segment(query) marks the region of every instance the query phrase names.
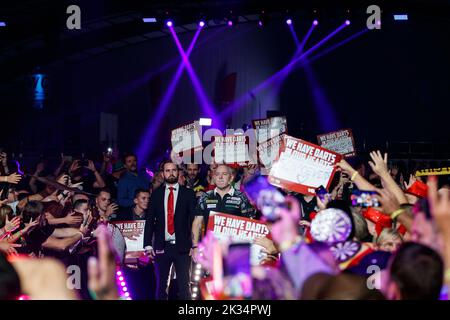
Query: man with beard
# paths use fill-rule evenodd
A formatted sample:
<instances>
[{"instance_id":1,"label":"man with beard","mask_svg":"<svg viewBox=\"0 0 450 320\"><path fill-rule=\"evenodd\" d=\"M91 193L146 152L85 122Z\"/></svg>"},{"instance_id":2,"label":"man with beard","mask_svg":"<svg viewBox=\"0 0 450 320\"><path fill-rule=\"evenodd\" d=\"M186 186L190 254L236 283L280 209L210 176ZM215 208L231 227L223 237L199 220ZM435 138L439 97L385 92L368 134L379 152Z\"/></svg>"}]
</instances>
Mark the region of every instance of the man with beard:
<instances>
[{"instance_id":1,"label":"man with beard","mask_svg":"<svg viewBox=\"0 0 450 320\"><path fill-rule=\"evenodd\" d=\"M158 188L153 192L145 225L144 246L146 254L155 260L155 265L157 282L156 299L164 300L168 298L167 286L171 266L174 263L178 288L178 298L185 300L190 299L189 281L190 277L189 272L191 261L191 248L192 244L190 235L191 229L191 224L195 214L196 200L194 192L186 187L178 185L178 176L179 173L177 165L170 160L166 160L160 165L162 170L165 183Z\"/></svg>"},{"instance_id":2,"label":"man with beard","mask_svg":"<svg viewBox=\"0 0 450 320\"><path fill-rule=\"evenodd\" d=\"M205 191L205 184L200 178L200 165L198 164L188 164L186 165L187 177L187 187L192 190L196 193L196 197L200 197Z\"/></svg>"}]
</instances>

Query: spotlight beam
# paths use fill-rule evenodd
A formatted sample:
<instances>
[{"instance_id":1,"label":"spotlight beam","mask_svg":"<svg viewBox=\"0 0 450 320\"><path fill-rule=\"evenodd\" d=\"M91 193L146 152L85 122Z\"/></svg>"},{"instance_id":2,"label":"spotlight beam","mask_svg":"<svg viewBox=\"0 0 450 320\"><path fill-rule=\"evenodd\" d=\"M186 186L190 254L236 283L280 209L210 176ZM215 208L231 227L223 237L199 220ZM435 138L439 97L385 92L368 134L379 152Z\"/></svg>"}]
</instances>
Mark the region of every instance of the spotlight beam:
<instances>
[{"instance_id":1,"label":"spotlight beam","mask_svg":"<svg viewBox=\"0 0 450 320\"><path fill-rule=\"evenodd\" d=\"M160 103L151 119L151 123L147 126L147 130L144 134L138 149L138 158L145 162L148 152L152 149L154 141L157 141L153 138L158 131L160 124L166 112L176 87L182 74L185 67L185 62L186 61L182 60L179 65ZM200 34L202 28L198 28L190 44L186 53L186 57L189 57Z\"/></svg>"},{"instance_id":2,"label":"spotlight beam","mask_svg":"<svg viewBox=\"0 0 450 320\"><path fill-rule=\"evenodd\" d=\"M297 51L297 55L298 54L302 52L303 52L304 47L306 43L310 37L313 31L316 26L315 24L312 24L310 28L307 33L298 47ZM293 30L295 35L297 37L295 33L295 30Z\"/></svg>"},{"instance_id":3,"label":"spotlight beam","mask_svg":"<svg viewBox=\"0 0 450 320\"><path fill-rule=\"evenodd\" d=\"M294 59L284 67L268 78L261 83L259 85L242 96L225 110L221 112L219 116L223 118L227 116L231 113L236 111L243 105L251 101L252 96L250 93L254 94L265 89L275 81L285 74L287 70L291 70L297 63L315 51L337 34L344 29L347 25L345 23L341 25L327 36L321 40L312 47L298 57Z\"/></svg>"},{"instance_id":4,"label":"spotlight beam","mask_svg":"<svg viewBox=\"0 0 450 320\"><path fill-rule=\"evenodd\" d=\"M365 28L360 31L349 37L334 45L319 53L304 61L300 66L304 64L309 63L308 64L318 59L335 50L341 46L358 37L364 34L370 30L366 28Z\"/></svg>"},{"instance_id":5,"label":"spotlight beam","mask_svg":"<svg viewBox=\"0 0 450 320\"><path fill-rule=\"evenodd\" d=\"M176 44L178 50L182 58L187 71L190 77L195 91L196 91L201 107L208 117L212 118L217 125L218 120L211 104L199 80L197 75L194 70L186 54L183 49L178 37L173 29L174 28L169 28L172 35Z\"/></svg>"}]
</instances>

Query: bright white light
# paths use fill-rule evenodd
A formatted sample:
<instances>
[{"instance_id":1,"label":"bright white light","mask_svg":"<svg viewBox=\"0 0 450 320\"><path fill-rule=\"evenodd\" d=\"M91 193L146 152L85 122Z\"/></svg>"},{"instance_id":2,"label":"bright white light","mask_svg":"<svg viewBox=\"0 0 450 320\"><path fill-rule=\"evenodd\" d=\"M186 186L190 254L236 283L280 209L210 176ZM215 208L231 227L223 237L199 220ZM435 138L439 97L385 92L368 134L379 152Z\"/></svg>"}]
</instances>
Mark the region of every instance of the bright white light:
<instances>
[{"instance_id":1,"label":"bright white light","mask_svg":"<svg viewBox=\"0 0 450 320\"><path fill-rule=\"evenodd\" d=\"M193 287L193 291L196 292L198 291L198 288L197 287Z\"/></svg>"},{"instance_id":2,"label":"bright white light","mask_svg":"<svg viewBox=\"0 0 450 320\"><path fill-rule=\"evenodd\" d=\"M201 269L202 265L201 267L201 264L197 263L196 266L197 269Z\"/></svg>"},{"instance_id":3,"label":"bright white light","mask_svg":"<svg viewBox=\"0 0 450 320\"><path fill-rule=\"evenodd\" d=\"M202 126L211 126L212 124L212 119L210 118L200 118L199 123Z\"/></svg>"},{"instance_id":4,"label":"bright white light","mask_svg":"<svg viewBox=\"0 0 450 320\"><path fill-rule=\"evenodd\" d=\"M195 273L196 275L200 275L201 274L201 270L196 270Z\"/></svg>"},{"instance_id":5,"label":"bright white light","mask_svg":"<svg viewBox=\"0 0 450 320\"><path fill-rule=\"evenodd\" d=\"M193 298L196 298L197 296L196 292L195 294L194 292L192 295Z\"/></svg>"},{"instance_id":6,"label":"bright white light","mask_svg":"<svg viewBox=\"0 0 450 320\"><path fill-rule=\"evenodd\" d=\"M200 277L198 275L194 277L195 282L196 281L199 281L200 279Z\"/></svg>"}]
</instances>

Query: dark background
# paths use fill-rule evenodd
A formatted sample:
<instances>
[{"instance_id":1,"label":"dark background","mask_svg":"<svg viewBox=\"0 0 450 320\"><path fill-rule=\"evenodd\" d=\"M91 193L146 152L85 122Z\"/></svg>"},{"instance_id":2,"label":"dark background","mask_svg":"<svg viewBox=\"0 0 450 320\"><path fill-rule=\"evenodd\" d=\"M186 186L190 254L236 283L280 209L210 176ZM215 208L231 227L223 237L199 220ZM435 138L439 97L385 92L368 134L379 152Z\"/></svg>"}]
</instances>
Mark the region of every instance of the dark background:
<instances>
[{"instance_id":1,"label":"dark background","mask_svg":"<svg viewBox=\"0 0 450 320\"><path fill-rule=\"evenodd\" d=\"M195 31L195 24L202 15L212 22L201 33L190 60L208 96L220 112L229 96L224 78L236 73L235 98L247 93L289 62L296 48L291 34L285 22L286 8L293 18L295 29L301 41L315 16L321 21L306 45L305 51L339 26L347 18L351 18L352 24L314 53L308 71L316 78L313 84L302 66L295 69L282 84L258 93L224 122L237 129L253 119L266 117L267 112L286 114L291 135L315 142L315 135L325 132L320 119L331 118L335 120L335 129L352 128L360 153L378 147L390 151L398 157L433 157L449 159L450 48L449 44L450 18L448 1L414 1L379 4L382 9L382 29L369 31L328 53L313 59L329 48L365 28L367 2L342 1L337 4L325 1L306 1L297 6L281 1L203 1L99 1L62 1L59 5L46 1L2 1L0 7L0 21L6 21L8 26L0 29L0 103L1 107L0 146L17 155L35 158L43 154L56 156L63 151L67 154L96 153L111 145L122 151L136 151L146 127L150 125L153 114L173 75L180 60L174 41L163 25L164 16L173 16L181 42L186 49ZM190 78L185 71L178 84L148 159L155 159L168 148L170 130L203 116ZM42 110L33 109L32 75L39 70L47 76L46 99ZM118 115L117 140L101 138L101 112ZM64 9L71 4L78 4L82 11L82 31L67 31L65 27L67 16ZM229 10L245 18L233 28L221 26ZM263 29L257 26L258 16L263 9L269 18ZM142 23L142 16L157 16L160 23L154 25ZM392 13L408 13L409 21L393 21ZM323 95L321 105L315 98L319 92Z\"/></svg>"}]
</instances>

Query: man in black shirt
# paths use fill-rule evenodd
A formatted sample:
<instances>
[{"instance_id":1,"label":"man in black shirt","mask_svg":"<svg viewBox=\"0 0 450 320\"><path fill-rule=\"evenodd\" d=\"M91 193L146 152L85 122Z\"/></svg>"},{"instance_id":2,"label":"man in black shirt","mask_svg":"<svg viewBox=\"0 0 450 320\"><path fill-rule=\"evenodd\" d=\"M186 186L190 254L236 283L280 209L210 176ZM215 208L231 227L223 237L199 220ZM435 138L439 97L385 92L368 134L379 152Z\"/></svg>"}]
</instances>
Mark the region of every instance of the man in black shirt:
<instances>
[{"instance_id":1,"label":"man in black shirt","mask_svg":"<svg viewBox=\"0 0 450 320\"><path fill-rule=\"evenodd\" d=\"M203 221L207 227L210 211L220 212L253 219L256 214L255 210L244 193L234 189L231 185L234 178L231 167L221 164L223 165L218 165L213 174L213 178L216 188L203 194L199 200L196 211L196 216L194 219L192 227L192 237L194 253L194 260L197 254L197 247L202 229Z\"/></svg>"}]
</instances>

